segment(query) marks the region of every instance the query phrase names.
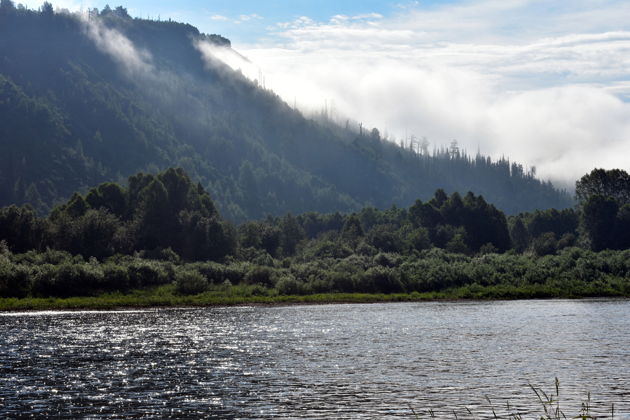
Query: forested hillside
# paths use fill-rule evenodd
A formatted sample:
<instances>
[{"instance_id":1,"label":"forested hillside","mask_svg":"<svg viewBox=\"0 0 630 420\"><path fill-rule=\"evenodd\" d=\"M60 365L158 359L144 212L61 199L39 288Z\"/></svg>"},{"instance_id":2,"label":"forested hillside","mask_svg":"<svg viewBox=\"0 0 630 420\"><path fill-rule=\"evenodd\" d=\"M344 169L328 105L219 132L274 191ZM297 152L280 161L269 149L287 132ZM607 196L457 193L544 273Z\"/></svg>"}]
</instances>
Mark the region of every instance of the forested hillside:
<instances>
[{"instance_id":1,"label":"forested hillside","mask_svg":"<svg viewBox=\"0 0 630 420\"><path fill-rule=\"evenodd\" d=\"M450 193L473 191L509 214L552 207L562 209L572 204L571 198L509 160L492 161L482 155L472 156L442 148L430 154L411 151L382 139L378 131L307 119L274 94L217 61L205 62L199 48L200 43L230 49L230 41L220 36L201 34L195 27L177 22L131 19L124 8L92 10L83 17L55 12L48 2L35 12L8 0L0 0L0 205L31 203L41 214L49 211L56 204L68 199L74 192L105 181L120 181L139 171L154 173L171 166L181 167L206 189L225 217L237 221L292 212L351 212L370 205L379 208L410 205L418 198L428 200L439 187Z\"/></svg>"}]
</instances>

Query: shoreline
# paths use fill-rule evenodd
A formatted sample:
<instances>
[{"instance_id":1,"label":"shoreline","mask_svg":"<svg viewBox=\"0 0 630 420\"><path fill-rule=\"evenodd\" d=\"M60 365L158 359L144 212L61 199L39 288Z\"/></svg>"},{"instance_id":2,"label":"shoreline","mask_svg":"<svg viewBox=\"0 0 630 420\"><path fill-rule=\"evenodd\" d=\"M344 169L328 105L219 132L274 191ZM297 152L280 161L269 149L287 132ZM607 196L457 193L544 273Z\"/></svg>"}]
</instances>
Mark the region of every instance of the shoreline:
<instances>
[{"instance_id":1,"label":"shoreline","mask_svg":"<svg viewBox=\"0 0 630 420\"><path fill-rule=\"evenodd\" d=\"M238 296L201 294L192 296L164 295L110 294L93 297L43 298L0 298L0 313L51 311L117 311L151 309L183 309L254 306L259 307L302 306L344 304L408 303L417 302L500 302L520 300L574 300L597 299L624 300L630 299L627 295L611 295L603 294L575 295L569 294L552 296L458 296L458 290L445 292L390 294L334 293L303 295L258 296Z\"/></svg>"}]
</instances>

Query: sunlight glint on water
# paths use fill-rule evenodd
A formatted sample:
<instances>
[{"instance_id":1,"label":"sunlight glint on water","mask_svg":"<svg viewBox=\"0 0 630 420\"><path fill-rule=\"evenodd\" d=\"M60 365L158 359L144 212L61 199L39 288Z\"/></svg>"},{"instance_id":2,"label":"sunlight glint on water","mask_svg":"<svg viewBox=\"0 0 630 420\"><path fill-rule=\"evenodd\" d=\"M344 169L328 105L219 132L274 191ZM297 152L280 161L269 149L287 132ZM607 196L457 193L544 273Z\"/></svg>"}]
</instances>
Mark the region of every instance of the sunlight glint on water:
<instances>
[{"instance_id":1,"label":"sunlight glint on water","mask_svg":"<svg viewBox=\"0 0 630 420\"><path fill-rule=\"evenodd\" d=\"M630 301L521 301L485 303L436 303L227 308L106 312L53 312L0 314L0 414L8 416L23 415L112 416L248 418L292 417L325 418L411 418L410 406L422 414L430 408L444 416L456 408L464 419L467 405L481 418L491 415L485 396L489 396L496 410L506 413L506 402L523 414L541 411L528 382L552 393L554 377L560 378L562 405L567 415L575 415L588 391L592 392L594 411L606 415L614 402L618 419L630 413L630 337Z\"/></svg>"}]
</instances>

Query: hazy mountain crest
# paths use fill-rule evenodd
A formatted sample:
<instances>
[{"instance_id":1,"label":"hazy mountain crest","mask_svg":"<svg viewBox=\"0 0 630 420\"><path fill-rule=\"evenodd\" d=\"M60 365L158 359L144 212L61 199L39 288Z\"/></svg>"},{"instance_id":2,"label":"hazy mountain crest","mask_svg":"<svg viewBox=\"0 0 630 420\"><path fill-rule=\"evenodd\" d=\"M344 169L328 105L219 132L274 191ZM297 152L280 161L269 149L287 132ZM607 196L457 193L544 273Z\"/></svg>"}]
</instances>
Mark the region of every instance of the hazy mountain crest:
<instances>
[{"instance_id":1,"label":"hazy mountain crest","mask_svg":"<svg viewBox=\"0 0 630 420\"><path fill-rule=\"evenodd\" d=\"M330 122L309 120L275 95L223 63L221 54L236 54L225 37L203 34L190 25L169 21L132 19L122 7L89 12L81 16L55 13L47 5L38 12L17 7L5 0L0 8L0 113L5 121L0 127L0 205L30 203L43 212L78 189L84 189L104 181L121 180L138 171L154 172L172 166L181 166L208 190L224 215L235 220L304 211L352 211L369 204L379 207L408 206L417 198L429 198L437 188L465 193L470 189L509 213L534 209L572 205L569 197L506 159L496 161L445 148L432 152L408 149L383 140L377 130L344 128Z\"/></svg>"}]
</instances>

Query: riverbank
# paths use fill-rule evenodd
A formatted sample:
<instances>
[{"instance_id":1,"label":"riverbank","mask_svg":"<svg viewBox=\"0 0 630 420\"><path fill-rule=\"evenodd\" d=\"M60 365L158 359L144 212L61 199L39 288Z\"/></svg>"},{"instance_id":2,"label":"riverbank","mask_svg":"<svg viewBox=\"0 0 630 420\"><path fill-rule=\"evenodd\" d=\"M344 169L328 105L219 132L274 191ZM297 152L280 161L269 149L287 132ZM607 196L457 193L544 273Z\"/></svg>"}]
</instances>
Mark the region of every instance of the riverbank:
<instances>
[{"instance_id":1,"label":"riverbank","mask_svg":"<svg viewBox=\"0 0 630 420\"><path fill-rule=\"evenodd\" d=\"M0 298L0 311L51 310L75 310L79 309L104 310L131 308L192 307L252 305L293 305L355 303L418 302L425 301L483 300L551 299L555 298L572 299L606 297L630 298L630 295L613 290L590 287L570 290L541 285L531 285L520 287L502 285L498 286L481 286L472 285L436 292L420 292L388 294L376 293L325 293L302 295L281 295L276 289L247 286L218 287L213 290L194 295L183 295L177 293L175 285L165 285L157 287L135 290L128 293L106 293L96 296L57 298Z\"/></svg>"}]
</instances>

